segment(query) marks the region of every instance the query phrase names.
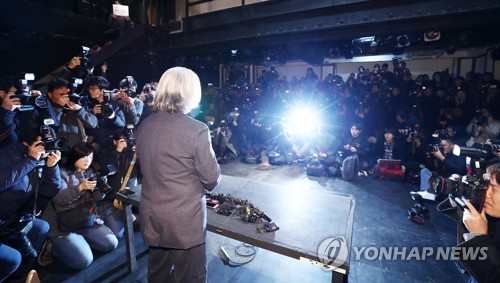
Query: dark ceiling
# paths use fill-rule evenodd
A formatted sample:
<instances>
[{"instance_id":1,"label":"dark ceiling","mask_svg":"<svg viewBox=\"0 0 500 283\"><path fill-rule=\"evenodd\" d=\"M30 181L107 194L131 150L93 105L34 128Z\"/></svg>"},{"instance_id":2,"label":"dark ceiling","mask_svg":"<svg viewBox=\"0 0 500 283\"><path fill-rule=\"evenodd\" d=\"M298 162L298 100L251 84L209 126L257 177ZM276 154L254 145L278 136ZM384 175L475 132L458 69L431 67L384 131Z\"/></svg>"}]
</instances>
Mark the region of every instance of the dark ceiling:
<instances>
[{"instance_id":1,"label":"dark ceiling","mask_svg":"<svg viewBox=\"0 0 500 283\"><path fill-rule=\"evenodd\" d=\"M155 67L172 64L188 64L198 60L203 64L215 64L231 62L245 62L259 64L268 61L280 63L292 59L301 59L313 64L321 64L325 57L347 58L366 55L391 54L423 50L445 50L450 53L463 48L500 46L500 8L500 2L491 0L481 1L418 1L314 0L274 0L205 14L187 17L182 20L182 33L168 33L175 24L156 27L138 26L135 31L116 40L93 57L97 64L105 60L122 62L123 73L130 72L142 64L149 64ZM4 0L2 5L10 9L0 9L0 58L8 68L2 70L1 75L33 70L39 77L47 74L80 52L81 45L103 44L108 38L109 29L105 21L80 9L81 14L72 12L66 1L40 1ZM424 32L439 31L439 40L425 41ZM237 50L236 56L232 56L230 50ZM128 60L134 64L125 64Z\"/></svg>"}]
</instances>

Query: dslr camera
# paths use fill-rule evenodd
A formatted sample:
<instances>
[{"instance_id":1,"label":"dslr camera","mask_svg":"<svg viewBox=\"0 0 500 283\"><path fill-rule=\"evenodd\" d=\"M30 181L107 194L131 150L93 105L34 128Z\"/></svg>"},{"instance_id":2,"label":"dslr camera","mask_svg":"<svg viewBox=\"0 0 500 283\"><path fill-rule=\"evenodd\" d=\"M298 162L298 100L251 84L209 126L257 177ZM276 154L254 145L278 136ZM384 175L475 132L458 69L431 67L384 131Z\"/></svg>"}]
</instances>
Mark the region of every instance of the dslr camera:
<instances>
[{"instance_id":1,"label":"dslr camera","mask_svg":"<svg viewBox=\"0 0 500 283\"><path fill-rule=\"evenodd\" d=\"M88 56L90 48L86 46L82 46L82 53L80 57L79 58L81 62L81 64L85 69L88 73L92 73L92 72L94 68L93 64L92 64L90 59Z\"/></svg>"},{"instance_id":2,"label":"dslr camera","mask_svg":"<svg viewBox=\"0 0 500 283\"><path fill-rule=\"evenodd\" d=\"M47 121L48 120L44 121L45 125L41 126L40 129L40 134L42 138L41 143L44 147L45 148L45 152L48 153L56 151L56 150L61 151L65 151L69 150L69 145L65 137L58 139L57 140L56 135L52 128L48 125L46 125L51 123Z\"/></svg>"},{"instance_id":3,"label":"dslr camera","mask_svg":"<svg viewBox=\"0 0 500 283\"><path fill-rule=\"evenodd\" d=\"M482 149L489 153L498 152L500 152L500 139L491 139L490 142L482 145Z\"/></svg>"},{"instance_id":4,"label":"dslr camera","mask_svg":"<svg viewBox=\"0 0 500 283\"><path fill-rule=\"evenodd\" d=\"M24 215L19 218L18 215L14 215L5 221L0 227L0 242L13 248L19 251L23 258L27 258L29 257L34 258L38 255L36 251L31 242L27 236L28 232L31 230L33 225L32 218L30 215Z\"/></svg>"},{"instance_id":5,"label":"dslr camera","mask_svg":"<svg viewBox=\"0 0 500 283\"><path fill-rule=\"evenodd\" d=\"M87 179L90 181L96 181L96 189L98 189L102 194L106 194L111 193L112 189L107 182L107 177L110 175L114 175L116 172L116 168L112 165L108 165L98 170L97 174Z\"/></svg>"},{"instance_id":6,"label":"dslr camera","mask_svg":"<svg viewBox=\"0 0 500 283\"><path fill-rule=\"evenodd\" d=\"M134 126L133 124L127 124L127 128L126 128L124 136L125 136L125 140L127 144L127 146L126 150L132 150L132 149L136 144L136 139L135 135Z\"/></svg>"},{"instance_id":7,"label":"dslr camera","mask_svg":"<svg viewBox=\"0 0 500 283\"><path fill-rule=\"evenodd\" d=\"M106 194L112 191L112 189L107 183L107 175L103 175L101 174L103 173L99 172L94 176L91 177L87 180L92 181L97 181L96 188L97 189L103 194Z\"/></svg>"},{"instance_id":8,"label":"dslr camera","mask_svg":"<svg viewBox=\"0 0 500 283\"><path fill-rule=\"evenodd\" d=\"M106 90L103 95L103 97L104 101L100 104L101 106L101 113L105 118L109 118L113 116L114 112L114 111L110 103L108 102L111 100L110 96L110 92L106 92Z\"/></svg>"},{"instance_id":9,"label":"dslr camera","mask_svg":"<svg viewBox=\"0 0 500 283\"><path fill-rule=\"evenodd\" d=\"M35 106L42 108L46 108L48 104L48 101L45 95L37 96L32 96L30 92L31 88L29 82L30 81L34 81L35 77L33 73L25 73L23 78L19 79L17 87L17 91L13 97L18 98L22 106L18 108L17 107L18 111L30 111L34 110Z\"/></svg>"},{"instance_id":10,"label":"dslr camera","mask_svg":"<svg viewBox=\"0 0 500 283\"><path fill-rule=\"evenodd\" d=\"M70 93L68 94L70 101L83 106L88 104L88 100L87 97L79 95L77 91L80 85L82 85L83 81L82 79L78 78L72 78L72 80L69 84L68 87L70 91Z\"/></svg>"}]
</instances>

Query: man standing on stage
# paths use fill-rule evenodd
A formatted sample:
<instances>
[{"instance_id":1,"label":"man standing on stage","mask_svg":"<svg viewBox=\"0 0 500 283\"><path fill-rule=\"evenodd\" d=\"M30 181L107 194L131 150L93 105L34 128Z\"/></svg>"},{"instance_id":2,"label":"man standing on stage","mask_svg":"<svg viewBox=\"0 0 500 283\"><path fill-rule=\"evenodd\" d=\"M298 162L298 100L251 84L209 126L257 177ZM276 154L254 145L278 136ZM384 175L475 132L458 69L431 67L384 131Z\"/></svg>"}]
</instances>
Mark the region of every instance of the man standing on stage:
<instances>
[{"instance_id":1,"label":"man standing on stage","mask_svg":"<svg viewBox=\"0 0 500 283\"><path fill-rule=\"evenodd\" d=\"M186 115L199 104L201 97L201 87L199 77L192 71L182 67L175 67L166 71L162 76L156 91L153 113L142 123L138 130L136 149L143 177L140 211L141 230L144 240L150 247L148 262L148 282L206 282L207 272L205 247L207 215L205 195L205 189L212 190L220 182L220 169L213 151L208 126Z\"/></svg>"}]
</instances>

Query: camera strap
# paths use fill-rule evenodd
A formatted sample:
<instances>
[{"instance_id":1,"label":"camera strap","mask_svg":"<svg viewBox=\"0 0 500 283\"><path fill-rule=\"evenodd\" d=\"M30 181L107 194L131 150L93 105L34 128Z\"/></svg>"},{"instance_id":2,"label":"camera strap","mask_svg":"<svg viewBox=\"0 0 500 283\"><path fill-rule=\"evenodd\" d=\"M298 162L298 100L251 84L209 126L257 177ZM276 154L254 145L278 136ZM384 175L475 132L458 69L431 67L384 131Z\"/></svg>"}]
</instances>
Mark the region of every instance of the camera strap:
<instances>
[{"instance_id":1,"label":"camera strap","mask_svg":"<svg viewBox=\"0 0 500 283\"><path fill-rule=\"evenodd\" d=\"M130 178L131 173L136 161L137 157L135 152L134 151L133 157L129 166L126 174L122 182L122 184L120 190L121 191L125 189L127 183ZM123 210L123 203L115 198L113 202L114 207L120 210Z\"/></svg>"}]
</instances>

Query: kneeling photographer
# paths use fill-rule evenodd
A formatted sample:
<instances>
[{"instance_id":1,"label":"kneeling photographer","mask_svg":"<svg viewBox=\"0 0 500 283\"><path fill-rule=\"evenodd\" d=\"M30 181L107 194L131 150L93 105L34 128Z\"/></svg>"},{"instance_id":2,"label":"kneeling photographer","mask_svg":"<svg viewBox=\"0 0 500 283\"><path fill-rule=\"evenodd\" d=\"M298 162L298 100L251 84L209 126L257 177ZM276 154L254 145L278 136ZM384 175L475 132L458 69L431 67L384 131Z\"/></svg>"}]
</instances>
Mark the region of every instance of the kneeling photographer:
<instances>
[{"instance_id":1,"label":"kneeling photographer","mask_svg":"<svg viewBox=\"0 0 500 283\"><path fill-rule=\"evenodd\" d=\"M450 138L443 138L439 145L429 145L428 151L435 159L435 175L445 178L449 178L455 175L461 176L466 174L466 161L465 157L456 155L452 152L455 146L453 142ZM428 168L423 168L420 173L420 191L416 192L410 192L413 198L420 196L424 199L434 201L438 192L431 184L431 177L433 174Z\"/></svg>"},{"instance_id":2,"label":"kneeling photographer","mask_svg":"<svg viewBox=\"0 0 500 283\"><path fill-rule=\"evenodd\" d=\"M467 207L464 211L462 220L469 233L463 235L464 242L458 245L459 247L476 248L480 248L485 247L486 258L482 260L467 260L464 258L460 261L465 268L476 282L500 282L500 186L498 182L500 179L500 162L487 168L485 176L488 181L486 195L484 200L483 209L479 211L467 200ZM474 282L473 280L468 282Z\"/></svg>"},{"instance_id":3,"label":"kneeling photographer","mask_svg":"<svg viewBox=\"0 0 500 283\"><path fill-rule=\"evenodd\" d=\"M50 230L47 236L49 240L44 246L44 258L39 263L46 265L51 262L50 253L45 252L51 250L53 256L57 257L68 266L75 269L83 269L92 263L94 257L92 251L108 252L117 247L118 240L114 234L96 214L96 202L102 200L111 189L106 182L106 174L93 168L94 148L89 143L81 142L74 145L69 152L67 161L61 169L61 186L59 192L54 196L41 217L50 224Z\"/></svg>"},{"instance_id":4,"label":"kneeling photographer","mask_svg":"<svg viewBox=\"0 0 500 283\"><path fill-rule=\"evenodd\" d=\"M49 230L49 224L45 221L34 217L39 210L43 209L42 200L50 199L58 193L60 185L60 172L57 164L62 154L58 151L48 151L38 129L31 127L27 127L18 133L21 142L2 149L0 153L0 283L17 269L12 277L21 277L26 275L35 261Z\"/></svg>"}]
</instances>

